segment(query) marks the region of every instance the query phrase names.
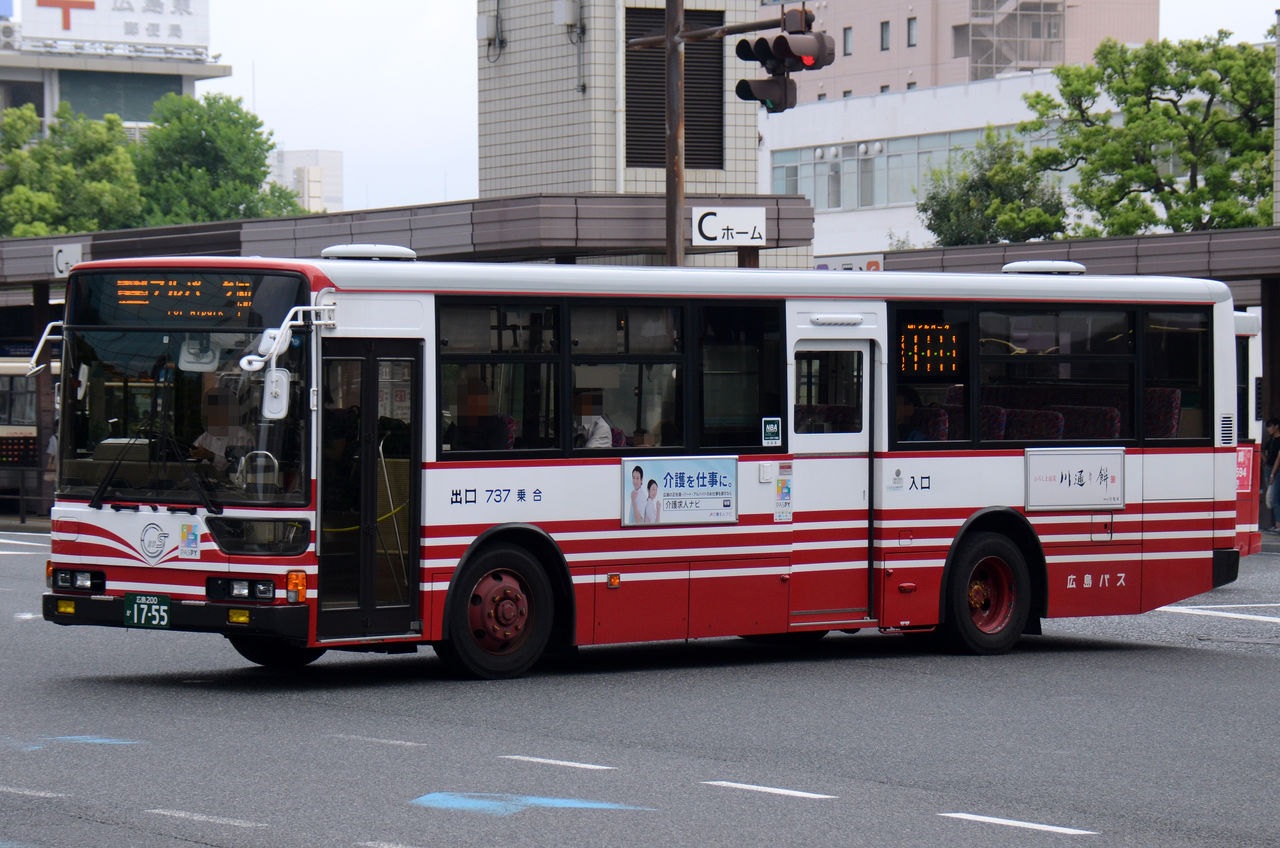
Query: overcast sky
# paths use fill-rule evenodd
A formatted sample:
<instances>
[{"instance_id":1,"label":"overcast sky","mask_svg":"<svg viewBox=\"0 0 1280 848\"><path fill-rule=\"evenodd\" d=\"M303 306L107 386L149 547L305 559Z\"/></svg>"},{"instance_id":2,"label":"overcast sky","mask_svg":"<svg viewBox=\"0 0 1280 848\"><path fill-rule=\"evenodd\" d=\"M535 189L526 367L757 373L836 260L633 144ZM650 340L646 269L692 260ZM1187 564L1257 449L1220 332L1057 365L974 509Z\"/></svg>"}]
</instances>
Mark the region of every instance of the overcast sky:
<instances>
[{"instance_id":1,"label":"overcast sky","mask_svg":"<svg viewBox=\"0 0 1280 848\"><path fill-rule=\"evenodd\" d=\"M259 115L281 149L334 149L343 152L345 209L354 209L430 203L477 196L476 0L270 0L212 0L210 50L233 69L233 76L198 84L197 93L216 90L242 97L247 107ZM1161 0L1160 35L1171 40L1202 37L1221 28L1231 30L1239 40L1262 41L1280 0Z\"/></svg>"}]
</instances>

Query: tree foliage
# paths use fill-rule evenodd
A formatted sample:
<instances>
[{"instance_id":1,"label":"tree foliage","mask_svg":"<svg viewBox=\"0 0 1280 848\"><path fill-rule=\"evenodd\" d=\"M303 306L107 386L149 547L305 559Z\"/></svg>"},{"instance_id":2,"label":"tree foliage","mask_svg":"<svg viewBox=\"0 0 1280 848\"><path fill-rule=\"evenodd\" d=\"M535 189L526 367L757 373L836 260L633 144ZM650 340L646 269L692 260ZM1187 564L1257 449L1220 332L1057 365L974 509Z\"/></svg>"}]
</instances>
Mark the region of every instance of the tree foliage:
<instances>
[{"instance_id":1,"label":"tree foliage","mask_svg":"<svg viewBox=\"0 0 1280 848\"><path fill-rule=\"evenodd\" d=\"M974 150L964 154L959 165L932 171L928 188L917 206L918 213L942 246L1017 242L1059 236L1065 229L1066 209L1061 193L1040 170L1034 167L1023 143L1012 137L999 135L989 126Z\"/></svg>"},{"instance_id":2,"label":"tree foliage","mask_svg":"<svg viewBox=\"0 0 1280 848\"><path fill-rule=\"evenodd\" d=\"M157 103L153 118L156 124L142 143L131 143L118 116L109 114L100 122L75 113L67 103L61 103L45 135L41 136L42 121L31 104L0 111L0 236L31 236L254 217L307 214L291 191L275 184L262 185L269 171L268 157L274 146L257 116L243 109L240 100L213 93L200 100L170 94Z\"/></svg>"},{"instance_id":3,"label":"tree foliage","mask_svg":"<svg viewBox=\"0 0 1280 848\"><path fill-rule=\"evenodd\" d=\"M41 120L31 104L5 110L0 116L0 231L5 235L31 236L121 228L136 225L141 207L140 191L132 162L127 151L128 140L119 117L109 114L104 121L94 121L74 113L65 102L59 108L47 136L40 139Z\"/></svg>"},{"instance_id":4,"label":"tree foliage","mask_svg":"<svg viewBox=\"0 0 1280 848\"><path fill-rule=\"evenodd\" d=\"M1274 46L1229 45L1230 32L1219 31L1215 37L1171 43L1163 40L1132 48L1107 39L1094 53L1095 65L1057 67L1058 96L1037 92L1025 97L1036 117L1020 128L1056 139L1054 145L1035 151L1036 166L1055 171L1075 170L1079 180L1072 192L1076 202L1093 216L1094 223L1080 229L1080 234L1128 235L1164 228L1179 232L1269 224L1271 220L1271 154L1274 113Z\"/></svg>"},{"instance_id":5,"label":"tree foliage","mask_svg":"<svg viewBox=\"0 0 1280 848\"><path fill-rule=\"evenodd\" d=\"M143 224L152 225L306 214L293 193L275 184L263 186L269 170L268 157L274 146L270 132L263 132L261 119L243 107L241 99L211 92L199 100L170 93L157 102L152 117L154 125L147 135L146 143L135 147L135 161L143 195Z\"/></svg>"}]
</instances>

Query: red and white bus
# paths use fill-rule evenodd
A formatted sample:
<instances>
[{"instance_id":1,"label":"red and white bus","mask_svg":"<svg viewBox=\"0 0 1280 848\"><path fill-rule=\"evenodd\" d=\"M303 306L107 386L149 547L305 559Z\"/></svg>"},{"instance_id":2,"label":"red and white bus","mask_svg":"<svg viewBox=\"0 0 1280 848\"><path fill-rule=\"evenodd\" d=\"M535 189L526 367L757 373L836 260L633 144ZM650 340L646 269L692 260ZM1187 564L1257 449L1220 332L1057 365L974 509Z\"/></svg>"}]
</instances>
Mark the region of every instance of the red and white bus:
<instances>
[{"instance_id":1,"label":"red and white bus","mask_svg":"<svg viewBox=\"0 0 1280 848\"><path fill-rule=\"evenodd\" d=\"M453 668L482 678L519 675L547 652L608 643L857 630L940 631L962 650L1004 652L1048 617L1142 613L1236 579L1236 333L1229 289L1209 280L1051 274L849 273L414 262L406 250L345 246L318 260L190 257L83 262L70 275L65 322L45 334L62 339L60 459L44 617L56 623L223 633L246 659L271 666L306 664L328 649L406 653L428 644Z\"/></svg>"}]
</instances>

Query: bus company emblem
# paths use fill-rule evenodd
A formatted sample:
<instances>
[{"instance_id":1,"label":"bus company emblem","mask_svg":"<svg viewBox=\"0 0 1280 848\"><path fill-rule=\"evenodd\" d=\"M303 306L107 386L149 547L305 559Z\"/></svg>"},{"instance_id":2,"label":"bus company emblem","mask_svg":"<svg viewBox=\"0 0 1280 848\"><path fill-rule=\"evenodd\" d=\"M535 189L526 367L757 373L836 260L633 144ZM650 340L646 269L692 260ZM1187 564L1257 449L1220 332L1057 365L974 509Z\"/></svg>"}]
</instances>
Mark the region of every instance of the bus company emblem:
<instances>
[{"instance_id":1,"label":"bus company emblem","mask_svg":"<svg viewBox=\"0 0 1280 848\"><path fill-rule=\"evenodd\" d=\"M154 564L163 555L169 534L158 525L150 522L142 531L140 538L140 549L150 564Z\"/></svg>"}]
</instances>

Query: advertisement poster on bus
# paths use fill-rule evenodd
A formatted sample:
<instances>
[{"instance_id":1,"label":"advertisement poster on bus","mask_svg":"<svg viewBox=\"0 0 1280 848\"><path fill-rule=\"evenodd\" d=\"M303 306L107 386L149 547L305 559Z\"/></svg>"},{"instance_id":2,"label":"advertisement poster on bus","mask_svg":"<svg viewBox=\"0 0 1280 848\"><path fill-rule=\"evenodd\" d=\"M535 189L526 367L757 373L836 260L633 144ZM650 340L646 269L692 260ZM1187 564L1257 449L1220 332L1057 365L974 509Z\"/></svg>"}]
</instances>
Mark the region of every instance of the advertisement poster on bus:
<instances>
[{"instance_id":1,"label":"advertisement poster on bus","mask_svg":"<svg viewBox=\"0 0 1280 848\"><path fill-rule=\"evenodd\" d=\"M1027 510L1046 509L1122 509L1125 505L1124 448L1051 449L1029 449L1025 451L1026 465L1026 506Z\"/></svg>"},{"instance_id":2,"label":"advertisement poster on bus","mask_svg":"<svg viewBox=\"0 0 1280 848\"><path fill-rule=\"evenodd\" d=\"M695 458L629 458L622 461L623 499L622 522L624 526L709 524L734 523L737 519L737 462L735 457L699 457Z\"/></svg>"}]
</instances>

